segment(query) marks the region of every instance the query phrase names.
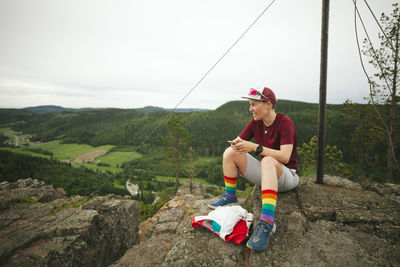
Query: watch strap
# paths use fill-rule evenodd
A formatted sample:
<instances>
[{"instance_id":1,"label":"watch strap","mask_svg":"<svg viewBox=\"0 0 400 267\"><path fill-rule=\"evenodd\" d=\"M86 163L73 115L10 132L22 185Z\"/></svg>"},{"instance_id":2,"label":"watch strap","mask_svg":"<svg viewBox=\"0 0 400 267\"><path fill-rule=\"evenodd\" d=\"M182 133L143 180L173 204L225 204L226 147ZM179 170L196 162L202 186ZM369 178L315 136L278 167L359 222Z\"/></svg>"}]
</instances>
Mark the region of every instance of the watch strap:
<instances>
[{"instance_id":1,"label":"watch strap","mask_svg":"<svg viewBox=\"0 0 400 267\"><path fill-rule=\"evenodd\" d=\"M263 147L260 145L256 148L256 155L258 155L263 151Z\"/></svg>"}]
</instances>

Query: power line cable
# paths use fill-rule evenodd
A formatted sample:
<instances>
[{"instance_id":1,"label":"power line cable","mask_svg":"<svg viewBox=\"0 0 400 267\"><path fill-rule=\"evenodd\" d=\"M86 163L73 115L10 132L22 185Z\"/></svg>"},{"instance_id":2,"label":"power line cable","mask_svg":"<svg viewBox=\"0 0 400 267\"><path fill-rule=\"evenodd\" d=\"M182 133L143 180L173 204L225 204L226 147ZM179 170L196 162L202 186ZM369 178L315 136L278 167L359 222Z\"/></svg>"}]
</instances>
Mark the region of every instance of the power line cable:
<instances>
[{"instance_id":1,"label":"power line cable","mask_svg":"<svg viewBox=\"0 0 400 267\"><path fill-rule=\"evenodd\" d=\"M381 114L377 108L373 98L372 86L372 82L367 72L362 58L362 54L359 42L357 24L357 14L364 28L364 30L367 36L371 46L372 48L372 44L370 40L366 29L362 19L358 11L357 5L356 2L358 0L353 0L354 6L355 6L354 13L354 17L355 33L357 46L360 59L360 62L363 70L368 80L370 91L370 96L371 102L380 120L384 127L384 129L388 136L389 143L393 157L393 160L397 169L400 170L400 168L397 161L394 149L393 142L391 137L390 132ZM384 72L382 74L385 76Z\"/></svg>"},{"instance_id":2,"label":"power line cable","mask_svg":"<svg viewBox=\"0 0 400 267\"><path fill-rule=\"evenodd\" d=\"M222 55L212 66L201 78L188 92L177 104L172 111L154 128L153 129L143 140L139 145L137 148L139 148L143 146L148 139L149 138L153 135L156 130L160 128L162 124L170 118L174 113L180 104L195 90L198 86L209 74L223 59L236 45L246 34L257 22L265 13L272 5L275 1L276 0L272 0L257 17L247 28L240 36ZM95 193L99 191L100 189L107 181L104 181L97 190L90 195L91 198ZM129 155L124 162L124 163L128 161L130 157Z\"/></svg>"},{"instance_id":3,"label":"power line cable","mask_svg":"<svg viewBox=\"0 0 400 267\"><path fill-rule=\"evenodd\" d=\"M368 41L371 47L371 49L373 53L373 57L378 65L384 79L387 87L391 95L392 93L392 92L388 81L382 66L380 62L377 53L376 55L376 50L375 50L370 37L367 30L363 20L357 7L356 0L352 0L354 4L355 7L355 11L357 14L361 23L365 33ZM369 76L368 79L370 82ZM356 23L355 21L355 25L356 27ZM358 35L355 36L358 37Z\"/></svg>"},{"instance_id":4,"label":"power line cable","mask_svg":"<svg viewBox=\"0 0 400 267\"><path fill-rule=\"evenodd\" d=\"M216 62L200 79L177 104L174 108L171 113L166 116L143 140L139 145L138 148L140 148L154 133L157 129L161 127L161 125L171 117L181 103L195 90L198 86L209 74L223 59L233 48L246 34L257 22L265 13L272 5L275 1L276 0L272 0L264 9L258 16L247 28L233 44L228 48Z\"/></svg>"},{"instance_id":5,"label":"power line cable","mask_svg":"<svg viewBox=\"0 0 400 267\"><path fill-rule=\"evenodd\" d=\"M365 3L372 15L374 19L378 25L384 36L387 40L391 47L394 52L395 50L392 43L388 37L387 36L381 25L375 15L367 1L368 0L364 0Z\"/></svg>"},{"instance_id":6,"label":"power line cable","mask_svg":"<svg viewBox=\"0 0 400 267\"><path fill-rule=\"evenodd\" d=\"M380 23L375 15L375 14L370 6L367 1L368 0L364 0L365 3L373 17L375 21L379 27L382 33L390 47L395 54L396 49L394 47L392 42L386 34ZM390 93L392 94L392 92L390 86L389 86L385 75L383 75L386 83L388 87ZM398 57L398 54L394 55L397 57ZM376 62L379 64L379 61Z\"/></svg>"}]
</instances>

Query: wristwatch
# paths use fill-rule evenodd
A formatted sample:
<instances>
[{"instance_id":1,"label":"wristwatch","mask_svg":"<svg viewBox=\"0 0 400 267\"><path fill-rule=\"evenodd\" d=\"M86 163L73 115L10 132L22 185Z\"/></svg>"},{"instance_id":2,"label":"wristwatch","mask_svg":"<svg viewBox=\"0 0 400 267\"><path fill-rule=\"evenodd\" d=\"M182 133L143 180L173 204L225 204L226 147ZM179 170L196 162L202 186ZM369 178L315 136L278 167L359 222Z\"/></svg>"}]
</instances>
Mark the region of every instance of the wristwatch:
<instances>
[{"instance_id":1,"label":"wristwatch","mask_svg":"<svg viewBox=\"0 0 400 267\"><path fill-rule=\"evenodd\" d=\"M263 149L263 147L264 146L260 145L256 148L256 155L260 155L258 154L262 153Z\"/></svg>"}]
</instances>

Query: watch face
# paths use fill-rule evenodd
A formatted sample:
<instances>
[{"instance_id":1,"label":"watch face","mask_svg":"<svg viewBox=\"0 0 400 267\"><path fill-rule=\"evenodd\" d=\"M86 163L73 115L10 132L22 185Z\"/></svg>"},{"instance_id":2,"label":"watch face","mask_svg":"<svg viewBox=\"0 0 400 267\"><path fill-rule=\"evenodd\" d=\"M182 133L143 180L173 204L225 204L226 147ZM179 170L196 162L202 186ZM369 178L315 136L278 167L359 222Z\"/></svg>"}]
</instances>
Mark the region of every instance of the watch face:
<instances>
[{"instance_id":1,"label":"watch face","mask_svg":"<svg viewBox=\"0 0 400 267\"><path fill-rule=\"evenodd\" d=\"M258 146L256 151L258 154L262 152L263 148L261 145L259 146Z\"/></svg>"}]
</instances>

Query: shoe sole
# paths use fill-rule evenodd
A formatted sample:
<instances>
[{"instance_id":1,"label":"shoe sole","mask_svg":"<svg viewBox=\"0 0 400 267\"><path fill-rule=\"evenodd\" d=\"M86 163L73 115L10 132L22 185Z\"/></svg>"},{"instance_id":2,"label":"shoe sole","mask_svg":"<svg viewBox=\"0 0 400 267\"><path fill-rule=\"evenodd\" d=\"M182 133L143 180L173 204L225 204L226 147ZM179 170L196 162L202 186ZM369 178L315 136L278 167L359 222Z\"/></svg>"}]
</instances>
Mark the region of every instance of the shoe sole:
<instances>
[{"instance_id":1,"label":"shoe sole","mask_svg":"<svg viewBox=\"0 0 400 267\"><path fill-rule=\"evenodd\" d=\"M246 247L250 249L251 250L253 250L259 252L264 251L267 247L264 249L258 250L253 248L253 246L251 246L247 241L246 246ZM273 228L272 228L270 236L276 232L276 225L274 222ZM268 244L267 245L268 247Z\"/></svg>"}]
</instances>

